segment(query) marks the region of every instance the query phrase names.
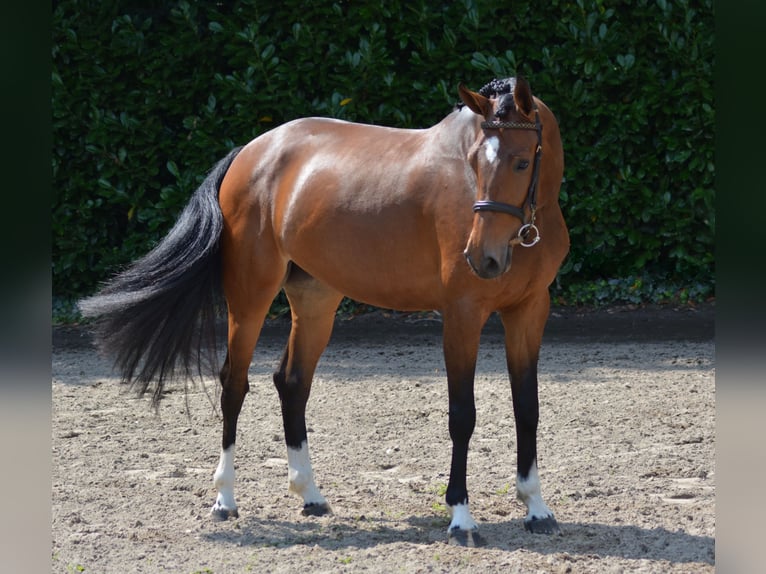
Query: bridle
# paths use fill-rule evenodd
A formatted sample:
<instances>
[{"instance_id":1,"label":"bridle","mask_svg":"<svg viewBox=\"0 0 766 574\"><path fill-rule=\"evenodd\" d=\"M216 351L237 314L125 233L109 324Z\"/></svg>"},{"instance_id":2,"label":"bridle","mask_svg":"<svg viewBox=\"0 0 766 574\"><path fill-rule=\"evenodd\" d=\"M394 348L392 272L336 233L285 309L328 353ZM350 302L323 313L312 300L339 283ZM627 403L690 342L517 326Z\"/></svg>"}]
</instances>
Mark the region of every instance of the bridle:
<instances>
[{"instance_id":1,"label":"bridle","mask_svg":"<svg viewBox=\"0 0 766 574\"><path fill-rule=\"evenodd\" d=\"M499 120L485 121L481 123L482 129L513 129L534 130L537 134L538 142L533 162L532 176L525 201L521 208L510 204L489 200L479 200L474 203L473 212L490 211L511 214L521 220L523 224L516 237L511 240L512 245L519 244L524 247L532 247L541 240L539 229L535 225L537 187L539 174L540 159L542 154L542 127L537 106L535 104L535 122L497 121ZM528 222L526 218L524 208L528 203L530 210L530 217ZM528 238L530 234L534 234L532 238Z\"/></svg>"}]
</instances>

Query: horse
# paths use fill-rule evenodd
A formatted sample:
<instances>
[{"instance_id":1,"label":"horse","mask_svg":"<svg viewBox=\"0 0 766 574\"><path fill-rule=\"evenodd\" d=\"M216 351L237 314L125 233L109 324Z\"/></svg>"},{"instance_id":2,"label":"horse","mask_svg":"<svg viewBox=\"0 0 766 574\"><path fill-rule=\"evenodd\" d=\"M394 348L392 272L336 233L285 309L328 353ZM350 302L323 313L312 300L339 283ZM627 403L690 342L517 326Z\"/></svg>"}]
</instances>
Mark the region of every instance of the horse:
<instances>
[{"instance_id":1,"label":"horse","mask_svg":"<svg viewBox=\"0 0 766 574\"><path fill-rule=\"evenodd\" d=\"M489 316L497 311L502 321L517 440L516 493L527 509L523 527L534 533L561 533L553 513L543 500L537 464L538 390L538 355L550 308L549 288L569 250L569 235L558 201L565 163L557 119L521 76L492 81L476 92L458 84L459 103L438 123L427 129L399 129L317 117L296 119L264 133L220 159L190 199L171 230L151 251L106 282L99 292L78 302L83 316L94 318L95 337L101 351L113 355L116 370L143 395L152 385L157 402L167 381L175 377L195 377L213 367L220 380L220 403L223 422L221 456L213 476L217 495L210 514L219 521L237 516L234 460L238 417L249 388L248 371L264 320L275 297L283 289L290 307L291 329L286 347L273 379L280 400L288 462L288 489L303 499L303 515L325 515L332 509L315 482L308 447L305 413L315 368L330 339L338 306L344 296L372 306L403 311L438 310L443 322L443 351L448 389L448 428L452 448L446 504L451 516L447 534L448 543L470 546L485 543L470 512L466 481L469 444L475 425L474 380L480 333ZM228 344L220 371L215 367L216 317L225 302Z\"/></svg>"}]
</instances>

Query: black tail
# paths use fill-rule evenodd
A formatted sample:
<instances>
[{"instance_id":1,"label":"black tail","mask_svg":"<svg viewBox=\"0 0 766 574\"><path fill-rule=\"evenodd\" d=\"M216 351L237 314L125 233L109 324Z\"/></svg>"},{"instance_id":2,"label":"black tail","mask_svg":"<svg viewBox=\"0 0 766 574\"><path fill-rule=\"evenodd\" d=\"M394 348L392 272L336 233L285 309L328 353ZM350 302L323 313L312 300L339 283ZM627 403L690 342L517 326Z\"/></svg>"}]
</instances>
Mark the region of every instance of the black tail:
<instances>
[{"instance_id":1,"label":"black tail","mask_svg":"<svg viewBox=\"0 0 766 574\"><path fill-rule=\"evenodd\" d=\"M223 219L218 200L218 192L223 178L241 148L235 148L214 167L184 209L174 227L153 250L113 278L96 294L79 302L80 312L86 317L96 317L96 336L99 347L112 357L124 381L136 386L143 395L154 381L154 404L161 398L165 381L178 374L188 377L203 373L205 363L212 371L217 369L216 346L216 312L221 300L221 278L219 241L223 226Z\"/></svg>"}]
</instances>

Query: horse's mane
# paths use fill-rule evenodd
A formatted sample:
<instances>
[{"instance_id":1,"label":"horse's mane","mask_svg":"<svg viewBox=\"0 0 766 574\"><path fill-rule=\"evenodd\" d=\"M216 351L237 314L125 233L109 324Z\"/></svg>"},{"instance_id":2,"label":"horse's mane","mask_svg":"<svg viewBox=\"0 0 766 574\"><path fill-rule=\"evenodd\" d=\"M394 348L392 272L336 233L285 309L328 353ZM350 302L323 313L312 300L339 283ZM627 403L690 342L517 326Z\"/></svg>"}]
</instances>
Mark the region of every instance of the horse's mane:
<instances>
[{"instance_id":1,"label":"horse's mane","mask_svg":"<svg viewBox=\"0 0 766 574\"><path fill-rule=\"evenodd\" d=\"M515 88L517 78L513 77L503 79L493 79L479 90L479 94L489 98L490 97L497 97L504 94L512 93Z\"/></svg>"},{"instance_id":2,"label":"horse's mane","mask_svg":"<svg viewBox=\"0 0 766 574\"><path fill-rule=\"evenodd\" d=\"M493 97L499 97L506 94L512 94L516 84L516 77L509 77L504 79L499 79L495 78L481 88L478 92L481 95L488 98ZM465 105L462 101L455 104L455 110L461 110Z\"/></svg>"}]
</instances>

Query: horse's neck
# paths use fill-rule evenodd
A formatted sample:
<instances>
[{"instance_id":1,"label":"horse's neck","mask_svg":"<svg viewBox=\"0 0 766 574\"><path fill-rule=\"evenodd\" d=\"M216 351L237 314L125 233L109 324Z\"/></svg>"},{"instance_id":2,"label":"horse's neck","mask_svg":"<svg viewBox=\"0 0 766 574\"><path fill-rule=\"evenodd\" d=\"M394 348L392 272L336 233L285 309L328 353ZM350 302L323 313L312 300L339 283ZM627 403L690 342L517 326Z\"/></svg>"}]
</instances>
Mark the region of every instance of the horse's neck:
<instances>
[{"instance_id":1,"label":"horse's neck","mask_svg":"<svg viewBox=\"0 0 766 574\"><path fill-rule=\"evenodd\" d=\"M469 150L476 140L479 129L479 117L467 107L463 107L446 116L443 120L429 129L432 142L440 147L449 147L455 155L466 158Z\"/></svg>"}]
</instances>

